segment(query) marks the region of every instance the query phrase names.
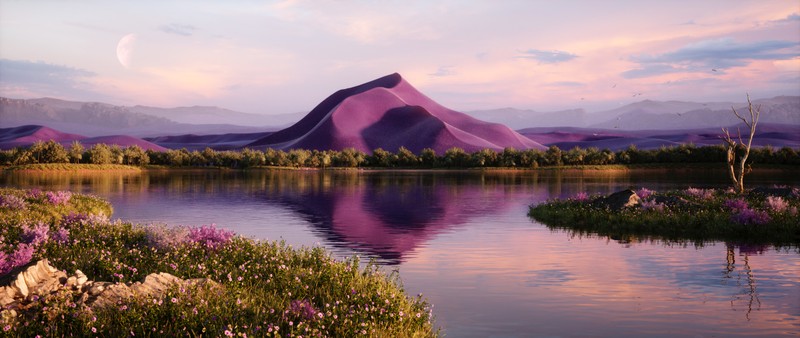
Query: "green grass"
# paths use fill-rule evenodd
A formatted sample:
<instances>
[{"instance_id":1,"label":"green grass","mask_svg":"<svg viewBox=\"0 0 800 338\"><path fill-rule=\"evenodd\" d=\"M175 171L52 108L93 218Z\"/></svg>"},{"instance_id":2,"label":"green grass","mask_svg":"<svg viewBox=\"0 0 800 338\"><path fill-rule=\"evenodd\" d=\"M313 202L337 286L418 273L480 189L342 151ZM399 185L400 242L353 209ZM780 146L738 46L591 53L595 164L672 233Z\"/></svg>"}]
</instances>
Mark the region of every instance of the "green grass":
<instances>
[{"instance_id":1,"label":"green grass","mask_svg":"<svg viewBox=\"0 0 800 338\"><path fill-rule=\"evenodd\" d=\"M597 197L585 199L575 198L564 200L552 200L530 207L528 215L552 229L564 230L576 234L584 235L588 234L606 236L613 238L654 238L677 242L691 242L700 245L708 241L731 241L739 243L768 244L777 246L800 247L800 199L797 194L780 198L786 205L780 210L773 209L764 194L751 193L740 196L730 192L705 190L706 196L696 196L682 190L654 194L644 200L648 205L613 211L595 206L590 202ZM740 199L745 201L752 215L760 215L761 219L748 219L741 209L735 209L730 206L731 201ZM658 205L654 200L659 195L676 199L684 199L684 203Z\"/></svg>"},{"instance_id":2,"label":"green grass","mask_svg":"<svg viewBox=\"0 0 800 338\"><path fill-rule=\"evenodd\" d=\"M86 164L64 163L41 163L37 164L30 164L6 167L6 170L19 171L68 171L66 172L75 171L112 171L116 170L129 171L138 171L142 170L138 167L126 165L114 164Z\"/></svg>"},{"instance_id":3,"label":"green grass","mask_svg":"<svg viewBox=\"0 0 800 338\"><path fill-rule=\"evenodd\" d=\"M433 325L429 306L423 298L406 296L397 273L386 273L372 264L362 265L357 257L338 262L321 247L295 249L282 242L257 241L239 236L227 237L220 229L204 228L217 245L210 245L193 237L200 229L133 224L122 221L110 221L102 214L110 214L110 204L98 198L74 193L66 205L52 206L45 197L33 197L30 191L0 188L0 198L11 195L25 200L23 208L0 206L0 236L4 237L0 250L10 254L23 242L23 225L44 222L49 228L50 238L35 247L32 261L45 258L54 266L71 274L78 268L92 280L129 283L143 280L149 273L166 272L182 278L209 278L219 283L221 287L206 285L171 290L159 299L134 298L110 308L87 309L77 305L77 294L65 291L43 297L15 318L6 318L1 326L8 330L0 334L12 336L131 336L192 336L305 337L434 337L440 334ZM67 243L58 243L52 234L65 229L70 232Z\"/></svg>"}]
</instances>

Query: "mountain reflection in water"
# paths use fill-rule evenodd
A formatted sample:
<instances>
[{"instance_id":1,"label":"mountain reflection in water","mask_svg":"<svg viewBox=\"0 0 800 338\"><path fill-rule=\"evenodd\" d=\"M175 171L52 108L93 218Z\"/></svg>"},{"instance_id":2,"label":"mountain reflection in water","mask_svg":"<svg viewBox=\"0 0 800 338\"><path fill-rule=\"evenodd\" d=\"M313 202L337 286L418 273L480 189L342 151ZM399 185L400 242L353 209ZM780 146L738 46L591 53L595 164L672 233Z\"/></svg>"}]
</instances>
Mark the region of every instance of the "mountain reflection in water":
<instances>
[{"instance_id":1,"label":"mountain reflection in water","mask_svg":"<svg viewBox=\"0 0 800 338\"><path fill-rule=\"evenodd\" d=\"M271 181L276 184L269 187L260 197L277 204L283 205L300 214L332 243L358 251L365 251L380 258L384 263L395 264L402 262L404 255L432 238L435 234L443 232L464 223L471 218L482 217L503 211L507 204L505 200L508 196L507 185L501 177L475 179L456 175L418 175L397 173L392 175L381 174L343 175L293 175L289 181ZM457 180L468 181L473 184L452 184Z\"/></svg>"}]
</instances>

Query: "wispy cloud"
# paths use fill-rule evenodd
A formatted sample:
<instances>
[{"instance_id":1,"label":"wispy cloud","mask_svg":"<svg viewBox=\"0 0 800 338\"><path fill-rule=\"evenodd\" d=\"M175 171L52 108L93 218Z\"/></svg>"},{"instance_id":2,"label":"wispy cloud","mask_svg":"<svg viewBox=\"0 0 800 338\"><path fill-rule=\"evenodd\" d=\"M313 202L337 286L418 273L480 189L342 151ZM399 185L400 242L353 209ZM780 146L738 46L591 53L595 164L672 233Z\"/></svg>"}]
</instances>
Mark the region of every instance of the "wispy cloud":
<instances>
[{"instance_id":1,"label":"wispy cloud","mask_svg":"<svg viewBox=\"0 0 800 338\"><path fill-rule=\"evenodd\" d=\"M455 75L455 71L452 69L455 67L449 66L440 66L434 73L430 73L428 74L429 76L440 77L450 76Z\"/></svg>"},{"instance_id":2,"label":"wispy cloud","mask_svg":"<svg viewBox=\"0 0 800 338\"><path fill-rule=\"evenodd\" d=\"M0 59L0 95L23 93L38 95L67 95L84 94L89 86L85 81L97 75L93 72L61 65L21 60Z\"/></svg>"},{"instance_id":3,"label":"wispy cloud","mask_svg":"<svg viewBox=\"0 0 800 338\"><path fill-rule=\"evenodd\" d=\"M18 60L0 59L0 80L4 83L27 84L44 84L54 86L67 86L73 84L82 78L94 76L97 74L86 70L73 68L65 66L50 64L42 62L35 62L24 60Z\"/></svg>"},{"instance_id":4,"label":"wispy cloud","mask_svg":"<svg viewBox=\"0 0 800 338\"><path fill-rule=\"evenodd\" d=\"M794 13L787 16L788 17L779 20L773 21L776 23L790 23L800 21L800 14L796 13Z\"/></svg>"},{"instance_id":5,"label":"wispy cloud","mask_svg":"<svg viewBox=\"0 0 800 338\"><path fill-rule=\"evenodd\" d=\"M721 71L728 68L745 66L754 60L787 60L795 58L800 50L800 44L796 41L773 40L741 43L729 38L706 40L690 44L671 52L658 55L640 55L629 58L639 64L639 68L623 72L622 76L626 78L639 78L679 72L698 72Z\"/></svg>"},{"instance_id":6,"label":"wispy cloud","mask_svg":"<svg viewBox=\"0 0 800 338\"><path fill-rule=\"evenodd\" d=\"M559 81L557 82L551 82L550 85L562 87L579 87L584 86L587 84L581 82L573 81Z\"/></svg>"},{"instance_id":7,"label":"wispy cloud","mask_svg":"<svg viewBox=\"0 0 800 338\"><path fill-rule=\"evenodd\" d=\"M533 59L538 61L542 63L552 64L564 62L569 61L578 57L578 55L563 51L554 50L550 51L546 50L529 49L529 50L521 52L522 55L516 56L519 58L529 59Z\"/></svg>"},{"instance_id":8,"label":"wispy cloud","mask_svg":"<svg viewBox=\"0 0 800 338\"><path fill-rule=\"evenodd\" d=\"M157 28L164 33L173 34L184 36L191 36L196 29L196 27L189 25L180 24L174 23L170 23L172 24L162 25Z\"/></svg>"}]
</instances>

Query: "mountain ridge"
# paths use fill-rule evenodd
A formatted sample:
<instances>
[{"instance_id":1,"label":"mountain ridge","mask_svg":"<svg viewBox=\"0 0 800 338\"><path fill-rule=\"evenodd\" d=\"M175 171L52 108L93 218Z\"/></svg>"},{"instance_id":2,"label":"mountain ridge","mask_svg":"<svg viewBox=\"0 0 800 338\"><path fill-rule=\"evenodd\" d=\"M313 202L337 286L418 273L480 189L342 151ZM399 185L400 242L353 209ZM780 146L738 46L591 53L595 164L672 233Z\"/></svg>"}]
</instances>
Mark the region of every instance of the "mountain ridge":
<instances>
[{"instance_id":1,"label":"mountain ridge","mask_svg":"<svg viewBox=\"0 0 800 338\"><path fill-rule=\"evenodd\" d=\"M401 146L418 153L426 147L442 153L453 146L469 151L475 151L485 148L500 150L506 147L545 149L542 145L532 141L503 125L481 121L467 115L442 106L420 92L397 73L388 75L356 86L337 91L320 102L309 114L292 126L274 133L248 145L248 147L270 147L280 149L302 148L319 150L353 148L368 152L378 148L395 151Z\"/></svg>"}]
</instances>

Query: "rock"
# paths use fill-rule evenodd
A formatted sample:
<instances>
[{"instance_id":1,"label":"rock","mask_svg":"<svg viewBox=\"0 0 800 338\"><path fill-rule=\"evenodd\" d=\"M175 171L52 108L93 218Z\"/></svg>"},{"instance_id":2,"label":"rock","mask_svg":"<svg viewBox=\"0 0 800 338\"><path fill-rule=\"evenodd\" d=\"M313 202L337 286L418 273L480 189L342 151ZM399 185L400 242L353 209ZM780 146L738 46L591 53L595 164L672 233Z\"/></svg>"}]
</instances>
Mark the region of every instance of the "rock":
<instances>
[{"instance_id":1,"label":"rock","mask_svg":"<svg viewBox=\"0 0 800 338\"><path fill-rule=\"evenodd\" d=\"M132 289L139 295L147 296L149 297L163 294L171 287L177 285L182 284L183 280L170 274L162 272L157 274L151 274L145 277L144 283L136 283L132 285Z\"/></svg>"},{"instance_id":2,"label":"rock","mask_svg":"<svg viewBox=\"0 0 800 338\"><path fill-rule=\"evenodd\" d=\"M101 294L101 293L105 291L105 287L107 283L101 282L96 282L98 283L94 283L89 287L87 288L86 293L90 296L97 296Z\"/></svg>"},{"instance_id":3,"label":"rock","mask_svg":"<svg viewBox=\"0 0 800 338\"><path fill-rule=\"evenodd\" d=\"M79 288L88 281L88 277L80 270L76 270L75 273L77 284L76 284Z\"/></svg>"},{"instance_id":4,"label":"rock","mask_svg":"<svg viewBox=\"0 0 800 338\"><path fill-rule=\"evenodd\" d=\"M27 265L12 281L9 285L2 286L2 292L0 292L0 306L5 306L11 302L16 298L25 298L33 294L37 295L50 292L60 286L61 278L66 276L64 273L49 265L48 260L41 260L36 263Z\"/></svg>"},{"instance_id":5,"label":"rock","mask_svg":"<svg viewBox=\"0 0 800 338\"><path fill-rule=\"evenodd\" d=\"M129 301L133 297L141 297L162 298L170 288L205 285L219 286L213 280L202 278L185 280L167 273L156 273L146 276L143 282L138 282L131 284L94 281L90 281L86 275L77 269L74 275L68 277L66 273L50 266L47 260L41 260L34 264L30 264L14 277L4 278L8 285L0 286L0 306L3 318L9 317L14 318L21 312L33 307L39 298L53 294L64 289L71 291L78 304L85 305L89 309L111 306L116 306L120 303Z\"/></svg>"},{"instance_id":6,"label":"rock","mask_svg":"<svg viewBox=\"0 0 800 338\"><path fill-rule=\"evenodd\" d=\"M134 293L132 292L130 287L125 284L117 283L119 284L113 284L103 288L103 291L94 298L90 297L83 303L93 308L100 308L110 306L115 306L118 302L125 301L134 296Z\"/></svg>"},{"instance_id":7,"label":"rock","mask_svg":"<svg viewBox=\"0 0 800 338\"><path fill-rule=\"evenodd\" d=\"M72 276L68 277L66 282L64 286L69 288L76 289L78 288L77 283L77 279L75 276Z\"/></svg>"},{"instance_id":8,"label":"rock","mask_svg":"<svg viewBox=\"0 0 800 338\"><path fill-rule=\"evenodd\" d=\"M10 287L15 289L18 291L15 293L22 295L22 297L27 297L29 293L25 279L24 273L22 273L18 275L16 280Z\"/></svg>"},{"instance_id":9,"label":"rock","mask_svg":"<svg viewBox=\"0 0 800 338\"><path fill-rule=\"evenodd\" d=\"M616 192L606 197L599 198L592 203L595 207L606 208L610 209L613 211L619 211L625 208L637 206L637 205L641 204L641 198L631 189Z\"/></svg>"},{"instance_id":10,"label":"rock","mask_svg":"<svg viewBox=\"0 0 800 338\"><path fill-rule=\"evenodd\" d=\"M3 287L0 291L0 307L5 307L5 306L14 302L14 297L17 293L11 288L7 287Z\"/></svg>"}]
</instances>

